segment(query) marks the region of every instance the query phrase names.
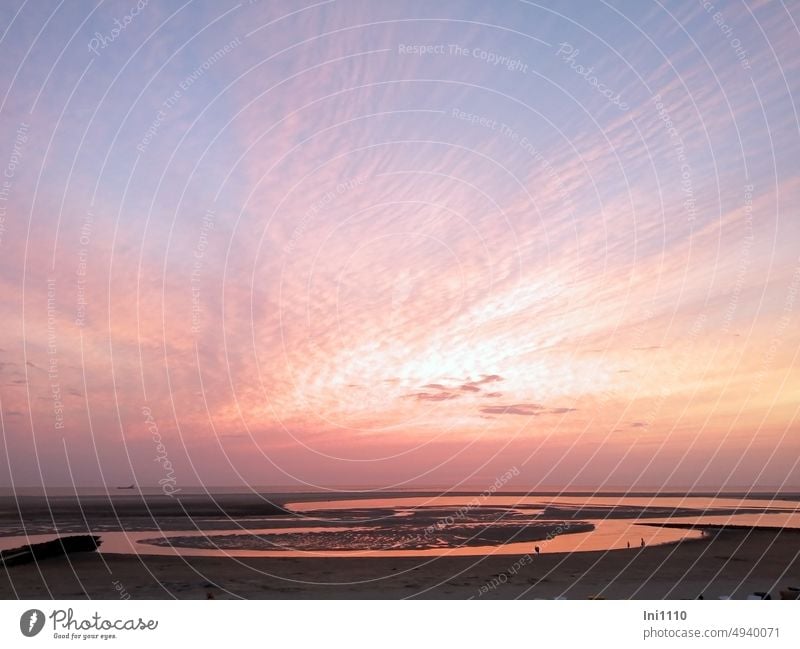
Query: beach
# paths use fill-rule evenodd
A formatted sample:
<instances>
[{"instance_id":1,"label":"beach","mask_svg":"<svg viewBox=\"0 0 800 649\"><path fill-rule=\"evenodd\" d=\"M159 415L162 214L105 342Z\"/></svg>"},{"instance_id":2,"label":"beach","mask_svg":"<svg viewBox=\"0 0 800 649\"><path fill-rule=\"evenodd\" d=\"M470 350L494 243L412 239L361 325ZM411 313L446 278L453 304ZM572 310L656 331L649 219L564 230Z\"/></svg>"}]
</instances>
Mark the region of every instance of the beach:
<instances>
[{"instance_id":1,"label":"beach","mask_svg":"<svg viewBox=\"0 0 800 649\"><path fill-rule=\"evenodd\" d=\"M702 496L603 494L598 495L504 494L483 497L470 492L459 495L418 492L373 494L370 499L346 494L187 494L178 499L158 494L0 497L0 550L77 534L99 534L101 552L79 552L25 564L0 567L0 599L31 598L83 599L374 598L491 599L538 598L679 599L744 597L761 590L776 596L783 587L800 585L800 528L796 494Z\"/></svg>"},{"instance_id":2,"label":"beach","mask_svg":"<svg viewBox=\"0 0 800 649\"><path fill-rule=\"evenodd\" d=\"M771 591L776 598L781 587L800 583L800 533L792 531L734 530L704 539L660 546L608 551L559 554L418 558L269 558L181 557L87 554L76 555L0 571L0 598L139 599L230 599L402 599L407 598L458 599L567 598L650 599L743 598L755 591Z\"/></svg>"}]
</instances>

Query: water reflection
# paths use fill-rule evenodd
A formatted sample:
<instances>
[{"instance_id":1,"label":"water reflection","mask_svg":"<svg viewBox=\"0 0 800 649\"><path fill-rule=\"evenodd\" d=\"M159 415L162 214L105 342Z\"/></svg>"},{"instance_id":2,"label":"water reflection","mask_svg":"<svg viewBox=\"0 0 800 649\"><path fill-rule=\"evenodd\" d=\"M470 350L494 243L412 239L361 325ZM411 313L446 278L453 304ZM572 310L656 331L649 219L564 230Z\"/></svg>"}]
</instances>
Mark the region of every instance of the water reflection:
<instances>
[{"instance_id":1,"label":"water reflection","mask_svg":"<svg viewBox=\"0 0 800 649\"><path fill-rule=\"evenodd\" d=\"M800 513L795 502L728 498L658 497L523 497L502 495L478 499L474 496L409 497L291 503L288 507L301 515L231 519L217 518L194 519L195 530L161 530L97 531L102 539L101 552L152 555L262 557L345 557L465 556L530 553L536 545L545 553L620 550L637 550L643 541L646 545L669 543L701 537L701 531L659 527L660 522L800 528ZM55 538L53 534L0 538L0 550Z\"/></svg>"}]
</instances>

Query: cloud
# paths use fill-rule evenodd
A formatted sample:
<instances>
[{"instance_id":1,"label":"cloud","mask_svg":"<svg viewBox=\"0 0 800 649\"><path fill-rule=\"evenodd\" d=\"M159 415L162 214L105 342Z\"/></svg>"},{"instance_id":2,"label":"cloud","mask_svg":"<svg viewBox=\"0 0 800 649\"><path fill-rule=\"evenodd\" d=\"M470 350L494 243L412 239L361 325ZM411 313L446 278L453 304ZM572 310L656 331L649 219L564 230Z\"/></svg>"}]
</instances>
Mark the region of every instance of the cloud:
<instances>
[{"instance_id":1,"label":"cloud","mask_svg":"<svg viewBox=\"0 0 800 649\"><path fill-rule=\"evenodd\" d=\"M31 129L23 160L33 170L50 160L48 182L36 184L36 173L15 177L16 210L32 195L31 231L8 227L0 256L0 341L3 381L10 382L2 405L42 419L57 456L52 464L21 469L28 481L62 466L60 435L52 430L53 399L41 371L19 380L26 361L48 369L47 278L58 277L58 371L72 436L87 436L81 390L92 396L92 427L123 463L129 462L115 429L142 429L137 396L145 386L154 412L164 410L194 444L216 440L212 433L276 429L259 437L292 450L282 470L316 462L316 452L392 455L431 431L458 431L440 447L455 473L472 474L460 437L496 415L495 435L513 437L530 416L560 417L574 409L551 407L556 403L597 404L597 431L624 424L619 449L641 432L671 435L673 412L691 429L713 430L708 447L724 442L734 456L764 411L771 416L758 442L780 448L798 384L790 352L800 346L799 334L787 328L768 368L763 362L775 333L774 311L794 285L799 221L787 217L800 203L800 177L790 163L798 149L784 77L765 44L791 47L793 25L776 9L766 38L737 33L759 59L759 98L748 84L735 84L742 70L709 20L692 32L711 59L711 68L655 29L671 60L642 58L637 74L620 65L609 83L631 94L629 114L589 109L587 121L579 104L603 99L584 84L585 96L561 95L576 75L561 65L541 119L524 107L541 89L523 84L517 108L502 100L506 82L478 60L467 74L475 86L430 82L447 74L449 61L364 51L364 30L348 30L291 50L278 65L255 65L274 52L339 27L366 23L375 44L467 38L463 24L392 21L391 3L364 3L361 12L326 3L271 27L271 39L251 38L213 69L214 83L199 83L173 109L132 177L136 145L161 104L196 62L184 52L157 75L166 41L134 73L133 84L146 90L133 108L125 92L105 99L101 119L82 124L93 151L119 150L100 180L93 155L75 157L71 138ZM2 124L6 143L41 92L40 82L73 33L55 21L12 90ZM535 159L512 139L440 112L456 105L479 105L486 95L508 105L501 118L517 132L542 142ZM58 191L66 184L97 190L84 292L90 306L84 327L75 327L75 270L83 250L79 229L87 210L81 192ZM659 93L683 141L691 144L691 187L699 209L689 224L674 145L648 90ZM273 3L260 3L196 39L198 53L276 17ZM739 130L754 190L752 213L759 215L751 243L742 185L726 158ZM35 113L54 124L71 91L70 74L47 82ZM251 450L221 458L206 450L207 480L220 482L219 466L249 465L262 482L264 466ZM317 482L375 482L346 463L305 476ZM392 480L424 474L431 456L401 455ZM499 51L507 34L474 25L472 44ZM73 118L87 121L96 98L90 85L75 92ZM662 393L669 398L655 423L616 424L647 412ZM734 349L718 349L725 330L746 332ZM191 336L195 275L199 291L200 332ZM83 69L85 55L66 48L62 64ZM27 444L31 432L22 426L8 433L13 445ZM700 311L709 314L706 329L686 337ZM216 212L210 232L197 217L214 203ZM580 433L580 421L559 428L554 438ZM561 138L546 138L545 123L565 128ZM671 353L655 354L647 340L661 340ZM692 403L685 418L671 401ZM122 411L115 407L114 390L125 396ZM764 99L771 123L758 119ZM314 441L332 446L304 454ZM15 451L11 463L36 457ZM247 70L248 82L226 86ZM276 119L264 124L265 106ZM546 405L523 403L533 395Z\"/></svg>"},{"instance_id":2,"label":"cloud","mask_svg":"<svg viewBox=\"0 0 800 649\"><path fill-rule=\"evenodd\" d=\"M473 393L478 393L482 391L482 386L503 380L502 376L495 374L488 374L477 380L462 380L461 384L453 387L440 383L429 383L422 386L422 390L437 390L449 394L450 396L431 395L427 397L421 397L427 400L444 400L450 398L454 398L458 396L454 391ZM459 379L450 377L446 380L458 381ZM491 394L498 397L501 394L496 392Z\"/></svg>"},{"instance_id":3,"label":"cloud","mask_svg":"<svg viewBox=\"0 0 800 649\"><path fill-rule=\"evenodd\" d=\"M504 380L502 376L495 374L491 374L487 375L483 375L481 379L470 381L465 381L462 385L458 386L460 390L468 392L480 392L484 385Z\"/></svg>"},{"instance_id":4,"label":"cloud","mask_svg":"<svg viewBox=\"0 0 800 649\"><path fill-rule=\"evenodd\" d=\"M422 401L443 401L457 398L461 395L457 393L444 391L435 393L419 392L406 395L406 397L413 398Z\"/></svg>"},{"instance_id":5,"label":"cloud","mask_svg":"<svg viewBox=\"0 0 800 649\"><path fill-rule=\"evenodd\" d=\"M494 406L487 406L480 408L480 412L485 414L502 415L537 416L545 414L564 414L577 411L577 409L568 407L548 408L541 404L533 403L521 403L517 404Z\"/></svg>"},{"instance_id":6,"label":"cloud","mask_svg":"<svg viewBox=\"0 0 800 649\"><path fill-rule=\"evenodd\" d=\"M488 406L480 408L480 413L489 414L531 416L539 416L546 410L543 405L534 403L524 403L520 404L515 404L496 406Z\"/></svg>"}]
</instances>

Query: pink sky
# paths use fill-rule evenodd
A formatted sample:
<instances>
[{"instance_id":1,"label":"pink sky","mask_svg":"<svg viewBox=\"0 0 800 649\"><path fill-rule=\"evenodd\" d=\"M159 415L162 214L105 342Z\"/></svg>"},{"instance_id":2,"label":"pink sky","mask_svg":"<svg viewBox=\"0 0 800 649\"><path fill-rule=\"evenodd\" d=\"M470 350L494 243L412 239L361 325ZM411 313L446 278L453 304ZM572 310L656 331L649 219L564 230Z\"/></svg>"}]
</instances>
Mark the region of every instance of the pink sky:
<instances>
[{"instance_id":1,"label":"pink sky","mask_svg":"<svg viewBox=\"0 0 800 649\"><path fill-rule=\"evenodd\" d=\"M481 487L515 466L520 473L507 488L575 487L799 487L800 220L797 12L768 4L725 12L728 33L698 4L671 14L656 7L546 9L520 5L376 3L198 5L176 14L149 4L111 41L112 28L135 5L117 1L98 8L4 8L0 159L7 183L0 198L0 404L3 437L0 485L157 485L168 457L177 485L288 485L300 487ZM407 54L408 45L442 45L441 53ZM602 96L597 83L624 98L625 111ZM731 39L747 44L745 65Z\"/></svg>"}]
</instances>

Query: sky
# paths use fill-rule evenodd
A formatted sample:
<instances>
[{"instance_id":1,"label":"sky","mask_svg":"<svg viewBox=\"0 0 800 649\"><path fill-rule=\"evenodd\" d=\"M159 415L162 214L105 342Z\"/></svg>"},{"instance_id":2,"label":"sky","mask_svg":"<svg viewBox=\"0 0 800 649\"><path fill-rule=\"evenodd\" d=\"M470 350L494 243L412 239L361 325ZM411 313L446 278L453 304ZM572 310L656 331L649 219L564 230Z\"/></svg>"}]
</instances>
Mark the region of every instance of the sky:
<instances>
[{"instance_id":1,"label":"sky","mask_svg":"<svg viewBox=\"0 0 800 649\"><path fill-rule=\"evenodd\" d=\"M8 2L0 8L0 334L0 486L234 486L279 485L300 489L487 488L512 470L506 490L635 488L680 489L800 488L800 217L800 122L798 116L800 13L796 4L779 2L377 2L338 0L315 2Z\"/></svg>"}]
</instances>

